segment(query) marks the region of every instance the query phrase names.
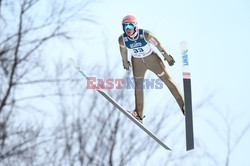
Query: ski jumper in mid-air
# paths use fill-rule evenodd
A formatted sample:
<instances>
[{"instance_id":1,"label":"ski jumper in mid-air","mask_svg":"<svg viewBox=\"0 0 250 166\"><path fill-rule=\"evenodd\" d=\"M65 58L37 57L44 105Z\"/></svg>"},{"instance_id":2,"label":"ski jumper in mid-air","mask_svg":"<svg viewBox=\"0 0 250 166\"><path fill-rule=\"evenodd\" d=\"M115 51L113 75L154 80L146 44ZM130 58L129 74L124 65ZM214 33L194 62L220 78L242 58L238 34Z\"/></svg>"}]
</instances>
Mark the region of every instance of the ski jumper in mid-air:
<instances>
[{"instance_id":1,"label":"ski jumper in mid-air","mask_svg":"<svg viewBox=\"0 0 250 166\"><path fill-rule=\"evenodd\" d=\"M142 122L144 115L143 109L144 109L143 83L144 76L147 70L150 70L156 74L166 85L169 89L176 100L183 114L185 114L184 109L184 101L182 96L176 85L171 78L168 73L166 69L164 64L158 55L153 50L150 44L154 45L161 53L170 66L174 65L175 61L171 55L166 52L166 51L158 40L153 34L148 31L138 28L137 20L135 16L131 15L126 15L122 21L122 25L124 33L119 37L118 42L119 40L120 51L122 58L123 65L124 69L129 70L129 67L131 67L130 63L128 59L128 52L130 53L131 57L132 66L134 79L135 79L135 110L131 114L138 120Z\"/></svg>"}]
</instances>

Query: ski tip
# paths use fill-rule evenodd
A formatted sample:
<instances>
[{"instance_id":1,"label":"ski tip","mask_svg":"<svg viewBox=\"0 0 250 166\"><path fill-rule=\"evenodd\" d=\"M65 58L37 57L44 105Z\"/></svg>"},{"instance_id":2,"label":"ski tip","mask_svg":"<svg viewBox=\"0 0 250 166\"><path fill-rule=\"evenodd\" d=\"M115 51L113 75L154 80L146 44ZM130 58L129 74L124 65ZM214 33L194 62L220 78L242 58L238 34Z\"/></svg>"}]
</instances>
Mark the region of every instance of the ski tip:
<instances>
[{"instance_id":1,"label":"ski tip","mask_svg":"<svg viewBox=\"0 0 250 166\"><path fill-rule=\"evenodd\" d=\"M181 41L179 45L180 47L181 52L187 51L188 49L187 42L185 41Z\"/></svg>"},{"instance_id":2,"label":"ski tip","mask_svg":"<svg viewBox=\"0 0 250 166\"><path fill-rule=\"evenodd\" d=\"M77 63L76 62L73 58L69 58L68 60L71 65L76 68L78 67Z\"/></svg>"}]
</instances>

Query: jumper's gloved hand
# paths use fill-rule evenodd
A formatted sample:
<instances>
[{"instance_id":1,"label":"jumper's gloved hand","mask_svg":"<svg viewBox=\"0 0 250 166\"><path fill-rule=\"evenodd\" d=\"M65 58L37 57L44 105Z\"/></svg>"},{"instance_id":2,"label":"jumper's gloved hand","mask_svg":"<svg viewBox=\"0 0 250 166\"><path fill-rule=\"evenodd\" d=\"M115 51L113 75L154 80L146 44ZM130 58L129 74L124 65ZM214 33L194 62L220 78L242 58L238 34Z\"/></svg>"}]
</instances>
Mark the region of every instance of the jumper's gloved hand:
<instances>
[{"instance_id":1,"label":"jumper's gloved hand","mask_svg":"<svg viewBox=\"0 0 250 166\"><path fill-rule=\"evenodd\" d=\"M175 62L175 61L171 55L169 54L163 53L164 59L165 60L167 61L170 66L173 66Z\"/></svg>"},{"instance_id":2,"label":"jumper's gloved hand","mask_svg":"<svg viewBox=\"0 0 250 166\"><path fill-rule=\"evenodd\" d=\"M123 65L124 69L129 70L129 66L130 68L131 66L129 61L123 61Z\"/></svg>"}]
</instances>

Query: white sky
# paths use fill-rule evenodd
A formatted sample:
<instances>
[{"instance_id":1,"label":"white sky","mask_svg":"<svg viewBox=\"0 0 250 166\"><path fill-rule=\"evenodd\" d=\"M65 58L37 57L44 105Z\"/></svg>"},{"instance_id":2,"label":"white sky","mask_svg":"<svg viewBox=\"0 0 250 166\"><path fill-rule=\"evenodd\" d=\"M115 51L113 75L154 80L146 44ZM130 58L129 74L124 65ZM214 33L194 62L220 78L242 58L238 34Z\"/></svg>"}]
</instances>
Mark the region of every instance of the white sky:
<instances>
[{"instance_id":1,"label":"white sky","mask_svg":"<svg viewBox=\"0 0 250 166\"><path fill-rule=\"evenodd\" d=\"M249 92L250 78L250 54L249 50L250 42L250 1L244 0L178 0L172 1L160 0L156 1L146 0L129 1L113 0L108 0L99 4L93 3L89 9L92 13L92 17L97 19L100 25L98 28L94 25L76 24L74 28L80 33L87 32L87 34L82 34L85 38L81 39L81 34L76 34L80 41L72 44L72 48L66 46L61 50L63 58L82 56L80 63L89 69L93 65L103 65L109 62L111 67L116 65L121 59L118 47L117 39L122 32L121 23L122 18L128 14L133 14L138 18L139 28L147 29L155 34L168 51L176 60L176 64L172 68L165 63L170 74L181 89L182 87L181 64L181 57L179 49L179 42L185 39L188 43L191 69L192 82L193 104L194 108L203 99L206 94L215 93L213 101L216 106L225 113L229 112L230 118L239 118L231 125L236 137L238 133L237 131L243 128L242 124L249 122L250 114L248 103L250 98ZM218 151L218 142L211 136L206 135L206 129L203 129L205 122L201 122L204 118L209 119L217 126L223 130L225 124L216 116L218 115L215 111L211 111L210 102L201 109L195 110L194 119L196 134L205 134L198 136L205 139L203 141L206 145L212 151L224 160L224 150ZM249 144L245 144L250 136L249 130L238 147L231 156L232 160L231 165L245 165L250 164L250 161L246 161L249 148ZM119 71L114 71L112 77L121 78L126 71L121 66ZM147 104L146 112L148 115L152 108ZM103 56L105 50L110 54L108 58ZM103 41L109 46L106 50L103 46ZM156 77L148 72L147 78ZM107 40L103 40L103 34L107 36ZM153 99L147 96L147 100L153 100ZM88 59L86 63L84 62L86 58ZM91 27L92 31L88 32ZM88 39L88 43L84 41Z\"/></svg>"}]
</instances>

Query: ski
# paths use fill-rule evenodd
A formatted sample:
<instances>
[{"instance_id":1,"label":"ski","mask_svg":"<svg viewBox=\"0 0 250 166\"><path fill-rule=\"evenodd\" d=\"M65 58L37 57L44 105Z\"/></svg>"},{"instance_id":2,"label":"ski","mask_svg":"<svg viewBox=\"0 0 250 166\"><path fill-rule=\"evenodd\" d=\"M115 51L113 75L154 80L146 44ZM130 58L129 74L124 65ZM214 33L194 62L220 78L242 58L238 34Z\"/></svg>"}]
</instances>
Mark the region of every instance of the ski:
<instances>
[{"instance_id":1,"label":"ski","mask_svg":"<svg viewBox=\"0 0 250 166\"><path fill-rule=\"evenodd\" d=\"M167 150L172 150L163 142L153 133L148 129L140 122L133 117L130 113L119 104L110 96L107 93L100 89L96 88L97 91L113 105L119 110L127 117L139 127L145 132L159 144L164 148ZM69 61L74 68L85 78L88 79L87 75L82 71L78 65L74 60L75 59L70 58Z\"/></svg>"},{"instance_id":2,"label":"ski","mask_svg":"<svg viewBox=\"0 0 250 166\"><path fill-rule=\"evenodd\" d=\"M183 80L184 96L185 108L185 121L186 139L186 151L194 149L194 143L193 124L192 106L191 87L191 78L189 66L188 56L187 51L188 53L187 43L186 41L182 41L180 44L180 50L181 48L183 66L182 70Z\"/></svg>"}]
</instances>

